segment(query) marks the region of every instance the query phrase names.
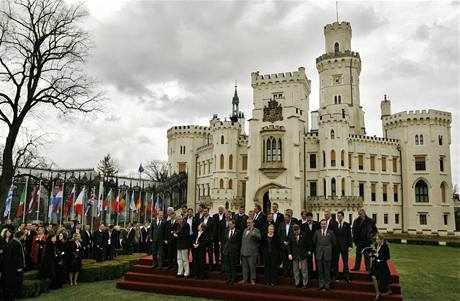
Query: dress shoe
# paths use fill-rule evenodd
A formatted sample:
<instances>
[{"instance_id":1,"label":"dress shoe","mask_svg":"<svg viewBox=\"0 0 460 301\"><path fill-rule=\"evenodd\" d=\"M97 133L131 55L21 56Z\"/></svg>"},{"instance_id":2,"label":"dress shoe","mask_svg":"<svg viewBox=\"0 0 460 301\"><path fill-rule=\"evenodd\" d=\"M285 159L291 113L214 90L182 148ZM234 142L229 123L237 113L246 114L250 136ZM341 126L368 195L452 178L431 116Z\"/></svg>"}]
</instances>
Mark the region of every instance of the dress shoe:
<instances>
[{"instance_id":1,"label":"dress shoe","mask_svg":"<svg viewBox=\"0 0 460 301\"><path fill-rule=\"evenodd\" d=\"M324 288L321 289L322 292L326 292L326 289Z\"/></svg>"},{"instance_id":2,"label":"dress shoe","mask_svg":"<svg viewBox=\"0 0 460 301\"><path fill-rule=\"evenodd\" d=\"M382 296L386 296L391 294L393 292L389 289L387 292L379 294Z\"/></svg>"},{"instance_id":3,"label":"dress shoe","mask_svg":"<svg viewBox=\"0 0 460 301\"><path fill-rule=\"evenodd\" d=\"M251 281L251 285L255 285L255 281Z\"/></svg>"},{"instance_id":4,"label":"dress shoe","mask_svg":"<svg viewBox=\"0 0 460 301\"><path fill-rule=\"evenodd\" d=\"M303 285L302 287L303 289L307 289L307 285Z\"/></svg>"},{"instance_id":5,"label":"dress shoe","mask_svg":"<svg viewBox=\"0 0 460 301\"><path fill-rule=\"evenodd\" d=\"M245 280L242 280L237 283L239 284L245 284Z\"/></svg>"}]
</instances>

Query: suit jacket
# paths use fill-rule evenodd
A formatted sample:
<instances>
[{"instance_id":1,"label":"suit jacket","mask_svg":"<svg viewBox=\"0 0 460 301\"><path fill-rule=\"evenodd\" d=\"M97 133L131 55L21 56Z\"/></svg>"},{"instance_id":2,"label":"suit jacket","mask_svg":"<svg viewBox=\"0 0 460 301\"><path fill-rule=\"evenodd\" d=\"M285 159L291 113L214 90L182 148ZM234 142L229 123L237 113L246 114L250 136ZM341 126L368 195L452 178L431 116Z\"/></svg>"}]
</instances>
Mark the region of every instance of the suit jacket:
<instances>
[{"instance_id":1,"label":"suit jacket","mask_svg":"<svg viewBox=\"0 0 460 301\"><path fill-rule=\"evenodd\" d=\"M248 215L245 214L241 215L238 213L234 215L234 219L236 227L237 228L241 231L242 231L246 228L247 224Z\"/></svg>"},{"instance_id":2,"label":"suit jacket","mask_svg":"<svg viewBox=\"0 0 460 301\"><path fill-rule=\"evenodd\" d=\"M106 248L106 244L104 238L104 232L106 231L101 231L97 230L93 232L93 240L94 248L101 250Z\"/></svg>"},{"instance_id":3,"label":"suit jacket","mask_svg":"<svg viewBox=\"0 0 460 301\"><path fill-rule=\"evenodd\" d=\"M288 242L291 235L292 236L293 234L293 230L292 230L294 223L291 222L289 225L289 228L287 236L286 233L287 224L283 222L284 223L281 223L278 229L278 234L280 238L281 242Z\"/></svg>"},{"instance_id":4,"label":"suit jacket","mask_svg":"<svg viewBox=\"0 0 460 301\"><path fill-rule=\"evenodd\" d=\"M184 222L184 224L178 226L176 230L177 231L176 244L178 250L185 250L190 248L190 235L189 233L190 229L188 224Z\"/></svg>"},{"instance_id":5,"label":"suit jacket","mask_svg":"<svg viewBox=\"0 0 460 301\"><path fill-rule=\"evenodd\" d=\"M92 235L89 230L88 232L82 229L81 233L81 237L82 243L84 249L91 248L92 244Z\"/></svg>"},{"instance_id":6,"label":"suit jacket","mask_svg":"<svg viewBox=\"0 0 460 301\"><path fill-rule=\"evenodd\" d=\"M218 241L222 241L222 237L225 231L225 224L226 226L225 220L226 222L225 214L223 214L221 221L219 218L219 214L217 213L213 215L213 219L215 222L215 228L216 232L214 238L214 239Z\"/></svg>"},{"instance_id":7,"label":"suit jacket","mask_svg":"<svg viewBox=\"0 0 460 301\"><path fill-rule=\"evenodd\" d=\"M209 235L209 232L205 231L204 231L198 239L197 241L198 232L194 235L192 243L192 248L193 246L193 244L198 244L198 248L196 249L202 250L207 248L211 243L211 239Z\"/></svg>"},{"instance_id":8,"label":"suit jacket","mask_svg":"<svg viewBox=\"0 0 460 301\"><path fill-rule=\"evenodd\" d=\"M176 222L175 221L173 225L171 220L167 221L165 221L164 229L164 233L163 238L169 244L171 244L175 243L175 240L172 234L171 235L171 231L175 231L177 228L178 223Z\"/></svg>"},{"instance_id":9,"label":"suit jacket","mask_svg":"<svg viewBox=\"0 0 460 301\"><path fill-rule=\"evenodd\" d=\"M310 226L308 222L306 222L302 224L302 222L303 221L299 220L299 225L301 229L301 233L302 231L306 236L307 240L313 245L313 238L315 231L321 229L320 224L319 222L311 220L311 229L310 231Z\"/></svg>"},{"instance_id":10,"label":"suit jacket","mask_svg":"<svg viewBox=\"0 0 460 301\"><path fill-rule=\"evenodd\" d=\"M342 224L342 228L337 228L336 238L337 242L337 249L341 250L342 251L347 251L349 247L352 247L352 243L351 228L349 223L343 221Z\"/></svg>"},{"instance_id":11,"label":"suit jacket","mask_svg":"<svg viewBox=\"0 0 460 301\"><path fill-rule=\"evenodd\" d=\"M213 239L218 235L217 232L217 225L214 219L210 216L209 215L206 225L206 230L208 233L211 240L215 240ZM204 223L204 216L200 221L200 223Z\"/></svg>"},{"instance_id":12,"label":"suit jacket","mask_svg":"<svg viewBox=\"0 0 460 301\"><path fill-rule=\"evenodd\" d=\"M276 225L278 225L284 222L284 215L278 211L277 214L276 219L275 221L275 217L273 214L273 220Z\"/></svg>"},{"instance_id":13,"label":"suit jacket","mask_svg":"<svg viewBox=\"0 0 460 301\"><path fill-rule=\"evenodd\" d=\"M334 234L332 231L328 230L326 232L326 236L322 238L322 229L320 229L315 232L313 239L314 244L316 248L316 251L315 256L317 260L324 260L328 261L332 260L332 251L336 243L336 239Z\"/></svg>"},{"instance_id":14,"label":"suit jacket","mask_svg":"<svg viewBox=\"0 0 460 301\"><path fill-rule=\"evenodd\" d=\"M327 230L329 230L333 232L335 235L337 232L338 225L337 221L333 220L331 219L333 218L331 218L328 225Z\"/></svg>"},{"instance_id":15,"label":"suit jacket","mask_svg":"<svg viewBox=\"0 0 460 301\"><path fill-rule=\"evenodd\" d=\"M268 234L264 234L262 237L262 243L261 247L264 257L269 257L276 256L277 260L279 257L280 252L282 245L282 243L279 237L276 232L275 232L271 240L268 236Z\"/></svg>"},{"instance_id":16,"label":"suit jacket","mask_svg":"<svg viewBox=\"0 0 460 301\"><path fill-rule=\"evenodd\" d=\"M354 241L356 245L364 245L362 246L370 245L372 244L372 240L375 235L378 231L376 227L375 222L371 219L369 217L365 216L364 220L363 220L359 217L354 220L353 225L353 241Z\"/></svg>"},{"instance_id":17,"label":"suit jacket","mask_svg":"<svg viewBox=\"0 0 460 301\"><path fill-rule=\"evenodd\" d=\"M220 221L219 225L218 240L220 242L223 244L227 230L229 229L228 224L229 220L228 222L225 218L224 220ZM241 229L239 232L241 233ZM235 227L236 229L236 226Z\"/></svg>"},{"instance_id":18,"label":"suit jacket","mask_svg":"<svg viewBox=\"0 0 460 301\"><path fill-rule=\"evenodd\" d=\"M253 227L254 228L250 231L253 233L252 235L248 234L248 228L245 228L242 234L241 251L241 256L257 256L259 251L259 248L261 237L260 231L257 228Z\"/></svg>"},{"instance_id":19,"label":"suit jacket","mask_svg":"<svg viewBox=\"0 0 460 301\"><path fill-rule=\"evenodd\" d=\"M266 217L264 213L263 212L259 212L259 216L258 214L257 219L254 219L254 227L260 230L260 228L261 230L266 223ZM246 224L245 227L246 229Z\"/></svg>"},{"instance_id":20,"label":"suit jacket","mask_svg":"<svg viewBox=\"0 0 460 301\"><path fill-rule=\"evenodd\" d=\"M127 234L126 245L129 246L133 246L135 241L135 234L136 230L134 227L130 229L130 231L128 230Z\"/></svg>"},{"instance_id":21,"label":"suit jacket","mask_svg":"<svg viewBox=\"0 0 460 301\"><path fill-rule=\"evenodd\" d=\"M295 235L294 234L289 237L288 250L288 254L292 255L294 261L295 260L303 260L307 258L308 252L310 252L312 248L305 234L301 233L299 235L299 241L297 241L297 239Z\"/></svg>"},{"instance_id":22,"label":"suit jacket","mask_svg":"<svg viewBox=\"0 0 460 301\"><path fill-rule=\"evenodd\" d=\"M198 213L195 214L195 219L199 221L200 220L202 219L203 215L203 213L196 212Z\"/></svg>"},{"instance_id":23,"label":"suit jacket","mask_svg":"<svg viewBox=\"0 0 460 301\"><path fill-rule=\"evenodd\" d=\"M224 255L232 255L232 254L236 255L239 253L241 240L241 232L235 227L233 235L229 237L230 230L229 228L225 230L222 239L222 250Z\"/></svg>"},{"instance_id":24,"label":"suit jacket","mask_svg":"<svg viewBox=\"0 0 460 301\"><path fill-rule=\"evenodd\" d=\"M155 219L151 224L148 235L150 240L152 240L152 242L156 242L158 241L162 242L164 239L164 234L165 222L163 219L157 226L157 220Z\"/></svg>"},{"instance_id":25,"label":"suit jacket","mask_svg":"<svg viewBox=\"0 0 460 301\"><path fill-rule=\"evenodd\" d=\"M191 226L193 234L192 236L196 234L198 232L198 228L199 220L194 217L192 217L192 226ZM188 223L188 216L184 218L185 222Z\"/></svg>"}]
</instances>

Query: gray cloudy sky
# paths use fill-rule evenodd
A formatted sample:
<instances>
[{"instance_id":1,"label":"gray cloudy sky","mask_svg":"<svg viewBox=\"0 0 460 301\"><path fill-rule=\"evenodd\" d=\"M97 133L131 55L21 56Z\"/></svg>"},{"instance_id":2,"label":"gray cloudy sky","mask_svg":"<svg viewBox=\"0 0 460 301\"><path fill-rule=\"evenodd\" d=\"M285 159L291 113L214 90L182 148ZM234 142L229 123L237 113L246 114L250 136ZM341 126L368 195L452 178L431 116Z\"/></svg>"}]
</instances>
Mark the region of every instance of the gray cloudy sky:
<instances>
[{"instance_id":1,"label":"gray cloudy sky","mask_svg":"<svg viewBox=\"0 0 460 301\"><path fill-rule=\"evenodd\" d=\"M47 153L60 167L93 167L109 151L120 163L126 174L135 171L140 163L152 159L166 159L167 129L173 125L188 124L206 125L214 112L227 117L231 108L234 80L238 80L241 106L248 118L251 113L252 99L250 72L274 73L298 70L298 66L305 66L308 77L312 80L311 109L318 108L318 78L314 59L324 52L323 25L335 21L335 1L283 1L271 2L247 1L180 2L88 0L90 17L86 26L94 37L94 46L88 68L100 82L107 95L105 113L100 115L63 117L54 112L41 114L39 118L29 123L53 134L56 143L47 147ZM452 135L452 162L454 182L459 183L459 22L459 2L341 2L339 4L339 19L351 22L353 30L352 48L361 54L362 63L361 84L361 102L365 112L368 135L381 135L379 103L385 93L392 100L393 112L429 108L453 112Z\"/></svg>"}]
</instances>

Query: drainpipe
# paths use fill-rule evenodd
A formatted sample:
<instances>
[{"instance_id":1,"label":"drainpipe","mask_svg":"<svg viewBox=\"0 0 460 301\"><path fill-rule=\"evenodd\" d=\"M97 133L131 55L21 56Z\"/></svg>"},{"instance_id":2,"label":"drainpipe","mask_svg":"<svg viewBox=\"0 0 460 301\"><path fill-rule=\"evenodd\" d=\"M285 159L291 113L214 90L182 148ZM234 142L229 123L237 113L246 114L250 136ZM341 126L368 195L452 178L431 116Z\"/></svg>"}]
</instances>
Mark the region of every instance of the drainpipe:
<instances>
[{"instance_id":1,"label":"drainpipe","mask_svg":"<svg viewBox=\"0 0 460 301\"><path fill-rule=\"evenodd\" d=\"M195 178L194 185L194 191L195 189L194 196L194 207L195 213L197 210L197 190L196 192L197 184L197 168L198 154L195 154L195 165L194 180Z\"/></svg>"},{"instance_id":2,"label":"drainpipe","mask_svg":"<svg viewBox=\"0 0 460 301\"><path fill-rule=\"evenodd\" d=\"M405 230L404 227L404 192L403 187L402 168L402 157L401 146L398 146L398 150L400 155L400 173L401 191L401 224L402 232L403 234Z\"/></svg>"},{"instance_id":3,"label":"drainpipe","mask_svg":"<svg viewBox=\"0 0 460 301\"><path fill-rule=\"evenodd\" d=\"M304 194L304 208L302 209L306 209L307 205L306 194L306 144L305 140L304 141L304 147L303 160L303 168L304 182L303 186ZM305 139L305 135L304 133L303 138Z\"/></svg>"}]
</instances>

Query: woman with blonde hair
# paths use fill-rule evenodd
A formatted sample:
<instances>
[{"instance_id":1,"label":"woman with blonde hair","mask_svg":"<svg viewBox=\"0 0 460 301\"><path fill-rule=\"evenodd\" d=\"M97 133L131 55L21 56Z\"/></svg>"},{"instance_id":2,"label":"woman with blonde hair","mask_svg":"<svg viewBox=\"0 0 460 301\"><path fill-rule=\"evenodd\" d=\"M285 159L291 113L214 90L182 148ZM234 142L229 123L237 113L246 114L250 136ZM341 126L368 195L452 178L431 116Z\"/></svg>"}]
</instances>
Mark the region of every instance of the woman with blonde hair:
<instances>
[{"instance_id":1,"label":"woman with blonde hair","mask_svg":"<svg viewBox=\"0 0 460 301\"><path fill-rule=\"evenodd\" d=\"M77 285L78 276L82 266L82 256L83 250L80 235L79 233L73 233L73 240L69 244L69 258L68 273L71 287L73 285Z\"/></svg>"},{"instance_id":2,"label":"woman with blonde hair","mask_svg":"<svg viewBox=\"0 0 460 301\"><path fill-rule=\"evenodd\" d=\"M369 274L372 278L376 294L375 300L380 300L381 297L386 296L392 293L389 287L391 283L392 279L389 268L387 262L390 258L390 252L389 247L384 238L383 234L377 234L375 237L375 244L371 254L371 266Z\"/></svg>"}]
</instances>

